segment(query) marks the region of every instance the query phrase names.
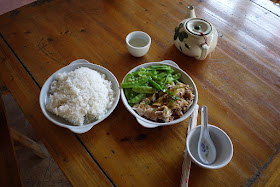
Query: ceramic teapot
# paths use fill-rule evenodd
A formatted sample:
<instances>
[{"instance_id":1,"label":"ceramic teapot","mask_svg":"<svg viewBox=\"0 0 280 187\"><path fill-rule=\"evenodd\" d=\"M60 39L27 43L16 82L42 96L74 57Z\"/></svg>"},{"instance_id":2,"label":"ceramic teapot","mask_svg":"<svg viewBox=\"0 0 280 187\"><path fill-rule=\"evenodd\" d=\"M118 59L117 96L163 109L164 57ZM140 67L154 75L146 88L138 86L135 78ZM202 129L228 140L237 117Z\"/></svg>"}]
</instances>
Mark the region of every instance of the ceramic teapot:
<instances>
[{"instance_id":1,"label":"ceramic teapot","mask_svg":"<svg viewBox=\"0 0 280 187\"><path fill-rule=\"evenodd\" d=\"M174 41L175 45L180 51L186 55L193 57L199 60L204 60L207 56L209 53L213 51L217 44L218 39L218 35L217 31L213 25L209 22L203 19L195 17L195 11L193 6L188 6L187 9L187 14L186 19L185 19L179 23L177 27L175 28Z\"/></svg>"}]
</instances>

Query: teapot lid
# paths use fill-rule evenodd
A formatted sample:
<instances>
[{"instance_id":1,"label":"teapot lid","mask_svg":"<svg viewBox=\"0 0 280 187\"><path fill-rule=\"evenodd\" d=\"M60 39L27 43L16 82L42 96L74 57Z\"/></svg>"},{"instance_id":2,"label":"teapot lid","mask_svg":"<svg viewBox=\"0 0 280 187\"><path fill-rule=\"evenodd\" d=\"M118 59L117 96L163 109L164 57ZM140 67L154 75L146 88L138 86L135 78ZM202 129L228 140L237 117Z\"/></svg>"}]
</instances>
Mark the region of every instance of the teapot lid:
<instances>
[{"instance_id":1,"label":"teapot lid","mask_svg":"<svg viewBox=\"0 0 280 187\"><path fill-rule=\"evenodd\" d=\"M197 18L194 18L190 19L190 20L186 22L186 29L190 32L195 35L201 35L202 32L205 35L209 34L212 30L212 28L211 24L207 21L202 19Z\"/></svg>"}]
</instances>

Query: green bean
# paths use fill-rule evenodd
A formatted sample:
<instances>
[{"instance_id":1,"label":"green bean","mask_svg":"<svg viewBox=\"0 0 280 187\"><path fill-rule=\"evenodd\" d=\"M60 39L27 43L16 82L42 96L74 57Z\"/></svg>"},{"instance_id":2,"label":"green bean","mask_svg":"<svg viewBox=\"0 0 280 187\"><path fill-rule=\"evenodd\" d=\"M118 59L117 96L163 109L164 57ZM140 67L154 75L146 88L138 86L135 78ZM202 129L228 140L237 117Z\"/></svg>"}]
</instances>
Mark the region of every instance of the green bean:
<instances>
[{"instance_id":1,"label":"green bean","mask_svg":"<svg viewBox=\"0 0 280 187\"><path fill-rule=\"evenodd\" d=\"M138 72L141 71L145 71L147 70L143 67L142 66Z\"/></svg>"},{"instance_id":2,"label":"green bean","mask_svg":"<svg viewBox=\"0 0 280 187\"><path fill-rule=\"evenodd\" d=\"M143 98L145 98L146 94L142 93L140 93L133 98L128 101L130 105L131 104L136 104L142 101Z\"/></svg>"},{"instance_id":3,"label":"green bean","mask_svg":"<svg viewBox=\"0 0 280 187\"><path fill-rule=\"evenodd\" d=\"M147 71L140 71L142 72L138 72L139 77L140 76L144 76L144 75L148 76L152 76L153 74L153 72Z\"/></svg>"},{"instance_id":4,"label":"green bean","mask_svg":"<svg viewBox=\"0 0 280 187\"><path fill-rule=\"evenodd\" d=\"M146 71L151 72L154 74L157 74L158 73L156 69L153 69L148 67L147 69L146 67Z\"/></svg>"},{"instance_id":5,"label":"green bean","mask_svg":"<svg viewBox=\"0 0 280 187\"><path fill-rule=\"evenodd\" d=\"M143 77L136 78L133 80L129 82L125 82L121 84L121 87L124 88L133 88L133 87L141 85L147 82L148 81L148 77L147 76L143 76Z\"/></svg>"},{"instance_id":6,"label":"green bean","mask_svg":"<svg viewBox=\"0 0 280 187\"><path fill-rule=\"evenodd\" d=\"M154 65L149 67L152 69L156 69L160 70L161 69L170 69L170 67L166 65Z\"/></svg>"},{"instance_id":7,"label":"green bean","mask_svg":"<svg viewBox=\"0 0 280 187\"><path fill-rule=\"evenodd\" d=\"M164 72L161 73L157 75L153 75L151 76L153 80L154 80L159 83L159 82L163 82L161 81L165 80L165 78L168 74Z\"/></svg>"},{"instance_id":8,"label":"green bean","mask_svg":"<svg viewBox=\"0 0 280 187\"><path fill-rule=\"evenodd\" d=\"M158 91L154 88L149 86L136 86L138 87L133 87L132 90L137 93L145 93L150 94L155 93Z\"/></svg>"},{"instance_id":9,"label":"green bean","mask_svg":"<svg viewBox=\"0 0 280 187\"><path fill-rule=\"evenodd\" d=\"M182 76L180 75L182 74L178 73L172 76L173 80L177 80Z\"/></svg>"},{"instance_id":10,"label":"green bean","mask_svg":"<svg viewBox=\"0 0 280 187\"><path fill-rule=\"evenodd\" d=\"M168 74L164 72L160 72L162 73L158 74L158 77L163 78L167 76Z\"/></svg>"},{"instance_id":11,"label":"green bean","mask_svg":"<svg viewBox=\"0 0 280 187\"><path fill-rule=\"evenodd\" d=\"M131 88L126 88L125 90L124 88L125 95L128 100L133 98L139 93L134 92Z\"/></svg>"},{"instance_id":12,"label":"green bean","mask_svg":"<svg viewBox=\"0 0 280 187\"><path fill-rule=\"evenodd\" d=\"M159 79L158 75L153 75L150 77L154 80L155 80Z\"/></svg>"},{"instance_id":13,"label":"green bean","mask_svg":"<svg viewBox=\"0 0 280 187\"><path fill-rule=\"evenodd\" d=\"M131 99L135 97L138 93L134 92L131 88L130 96L129 94L129 99Z\"/></svg>"},{"instance_id":14,"label":"green bean","mask_svg":"<svg viewBox=\"0 0 280 187\"><path fill-rule=\"evenodd\" d=\"M133 72L131 73L132 75L137 77L138 76L138 72Z\"/></svg>"},{"instance_id":15,"label":"green bean","mask_svg":"<svg viewBox=\"0 0 280 187\"><path fill-rule=\"evenodd\" d=\"M149 78L148 82L149 80L149 84L150 82L151 84L155 89L156 87L156 91L157 89L158 91L162 89L162 88L158 83L153 80L151 79L153 78Z\"/></svg>"},{"instance_id":16,"label":"green bean","mask_svg":"<svg viewBox=\"0 0 280 187\"><path fill-rule=\"evenodd\" d=\"M124 89L124 91L126 98L129 98L130 96L131 89Z\"/></svg>"},{"instance_id":17,"label":"green bean","mask_svg":"<svg viewBox=\"0 0 280 187\"><path fill-rule=\"evenodd\" d=\"M173 79L171 75L169 74L166 78L165 83L166 84L164 85L169 84L173 82Z\"/></svg>"},{"instance_id":18,"label":"green bean","mask_svg":"<svg viewBox=\"0 0 280 187\"><path fill-rule=\"evenodd\" d=\"M132 74L129 74L125 77L124 82L128 82L133 76Z\"/></svg>"},{"instance_id":19,"label":"green bean","mask_svg":"<svg viewBox=\"0 0 280 187\"><path fill-rule=\"evenodd\" d=\"M162 71L167 71L169 73L173 73L174 71L171 67L164 65L155 65L150 67L153 69L154 69Z\"/></svg>"}]
</instances>

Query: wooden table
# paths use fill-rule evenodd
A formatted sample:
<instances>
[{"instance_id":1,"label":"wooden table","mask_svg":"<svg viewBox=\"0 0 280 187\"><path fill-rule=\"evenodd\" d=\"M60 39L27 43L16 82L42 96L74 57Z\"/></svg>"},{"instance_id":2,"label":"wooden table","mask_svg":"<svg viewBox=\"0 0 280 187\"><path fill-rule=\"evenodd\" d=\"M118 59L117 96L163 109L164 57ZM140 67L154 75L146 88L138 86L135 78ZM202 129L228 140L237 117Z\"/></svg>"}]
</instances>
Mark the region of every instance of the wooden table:
<instances>
[{"instance_id":1,"label":"wooden table","mask_svg":"<svg viewBox=\"0 0 280 187\"><path fill-rule=\"evenodd\" d=\"M83 1L69 0L59 0L47 1L39 0L37 2L0 16L0 67L1 73L0 78L1 88L6 87L12 94L27 118L40 137L55 160L71 183L76 186L176 186L180 184L181 169L187 129L188 119L179 124L160 128L148 129L139 125L135 119L125 108L121 101L113 113L106 120L94 127L88 132L80 135L74 134L49 122L43 115L40 109L38 100L41 87L50 75L74 60L82 58L105 67L115 74L119 82L130 69L142 63L169 59L174 61L192 77L197 86L199 95L198 104L209 106L209 122L223 129L231 137L234 147L234 156L227 166L218 170L208 170L200 168L193 164L190 176L190 186L275 186L279 185L280 167L280 115L280 8L271 2L258 0L226 1L217 0L203 1L133 0L114 1L88 0ZM186 6L191 4L196 7L196 15L213 23L219 32L219 40L216 49L202 62L181 54L173 44L173 33L176 26L185 16ZM135 30L146 31L152 37L152 44L148 54L141 58L134 58L128 54L125 43L125 38L128 33Z\"/></svg>"}]
</instances>

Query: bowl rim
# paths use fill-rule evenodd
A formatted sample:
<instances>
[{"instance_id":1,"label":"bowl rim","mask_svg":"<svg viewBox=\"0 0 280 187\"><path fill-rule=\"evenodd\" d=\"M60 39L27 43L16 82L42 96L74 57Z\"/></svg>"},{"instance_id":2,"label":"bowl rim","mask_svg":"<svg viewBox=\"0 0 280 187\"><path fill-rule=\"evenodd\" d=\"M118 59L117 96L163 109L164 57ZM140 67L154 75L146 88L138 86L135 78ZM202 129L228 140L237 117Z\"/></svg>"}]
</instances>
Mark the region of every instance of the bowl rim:
<instances>
[{"instance_id":1,"label":"bowl rim","mask_svg":"<svg viewBox=\"0 0 280 187\"><path fill-rule=\"evenodd\" d=\"M134 49L142 49L146 48L151 45L151 37L146 33L142 31L132 31L134 32L130 32L126 37L126 44L130 47ZM134 38L132 35L137 35L137 34L141 36L144 36L148 38L148 42L145 46L141 47L137 47L130 44L129 41L133 38ZM136 38L138 37L134 37Z\"/></svg>"},{"instance_id":2,"label":"bowl rim","mask_svg":"<svg viewBox=\"0 0 280 187\"><path fill-rule=\"evenodd\" d=\"M208 124L209 128L215 128L221 132L221 133L225 135L229 143L231 148L230 149L230 156L221 164L216 166L204 164L198 161L193 155L190 150L189 143L190 145L190 140L194 133L196 129L201 128L201 125L199 125L193 128L190 133L187 137L187 140L186 144L187 150L193 162L201 167L208 169L219 169L227 165L231 160L233 156L233 144L230 138L227 134L226 132L225 132L220 128L214 125Z\"/></svg>"},{"instance_id":3,"label":"bowl rim","mask_svg":"<svg viewBox=\"0 0 280 187\"><path fill-rule=\"evenodd\" d=\"M73 61L68 65L61 68L56 71L46 80L41 88L39 97L39 101L40 107L44 115L48 120L57 125L61 127L67 128L72 131L76 133L82 133L86 132L92 128L95 125L101 122L107 118L114 110L118 104L120 97L120 86L118 81L114 74L106 68L100 65L94 64L84 59L78 59ZM110 75L112 79L112 84L116 84L117 89L114 90L115 98L116 99L111 106L104 115L103 117L91 123L89 123L77 126L75 125L67 124L59 122L52 118L47 112L45 106L45 100L48 95L48 91L50 89L45 87L50 86L46 84L55 80L55 76L59 73L66 72L71 72L81 67L87 67L103 74L105 74L95 69L97 67L108 73L109 77ZM72 66L76 66L74 70L68 71L62 71L67 69ZM47 92L42 91L46 89ZM58 116L58 117L63 119L62 117Z\"/></svg>"},{"instance_id":4,"label":"bowl rim","mask_svg":"<svg viewBox=\"0 0 280 187\"><path fill-rule=\"evenodd\" d=\"M183 73L190 81L193 85L194 90L196 94L193 102L191 106L185 114L180 118L177 119L170 122L162 123L158 122L154 122L143 117L136 113L128 103L126 98L122 87L120 87L121 89L121 98L123 103L127 109L136 119L141 125L145 127L152 128L160 126L164 126L176 124L184 120L191 115L195 108L196 103L197 105L198 99L198 93L197 88L194 82L190 76L183 70L173 61L169 60L162 60L164 61L156 62L149 62L141 64L131 69L124 77L122 81L122 83L124 82L125 78L129 73L133 72L138 69L144 66L148 66L147 67L155 64L159 65L159 64L171 66L173 68ZM187 112L188 114L189 115L185 115Z\"/></svg>"}]
</instances>

